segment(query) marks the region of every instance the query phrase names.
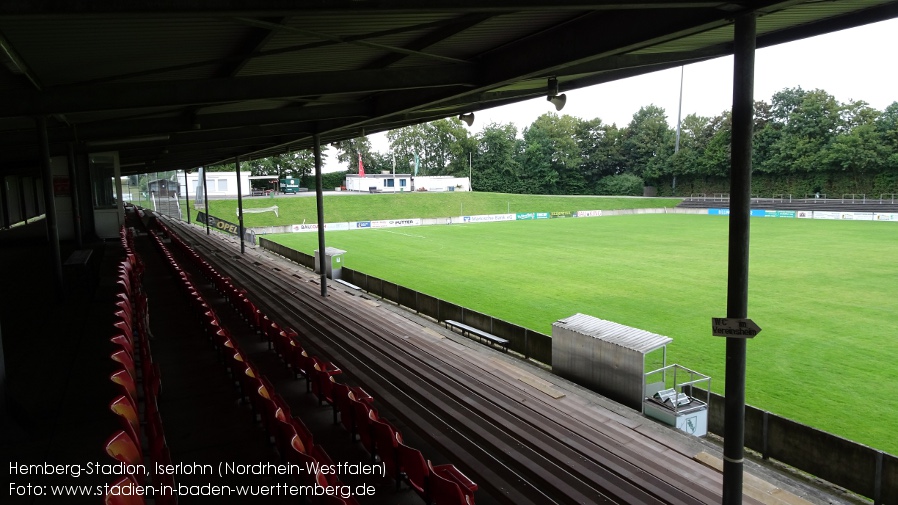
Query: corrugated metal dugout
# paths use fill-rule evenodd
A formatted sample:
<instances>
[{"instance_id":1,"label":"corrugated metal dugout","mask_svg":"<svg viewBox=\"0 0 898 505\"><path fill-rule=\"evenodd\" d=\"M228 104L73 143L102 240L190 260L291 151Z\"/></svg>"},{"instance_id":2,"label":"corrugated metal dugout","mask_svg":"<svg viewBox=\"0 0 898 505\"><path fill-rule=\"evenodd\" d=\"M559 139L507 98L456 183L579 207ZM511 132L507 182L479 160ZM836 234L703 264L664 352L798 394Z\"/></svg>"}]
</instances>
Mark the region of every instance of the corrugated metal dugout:
<instances>
[{"instance_id":1,"label":"corrugated metal dugout","mask_svg":"<svg viewBox=\"0 0 898 505\"><path fill-rule=\"evenodd\" d=\"M662 366L666 364L666 345L671 342L672 338L579 313L553 323L552 338L552 364L554 373L587 387L611 399L640 411L644 397L644 375L646 371L646 355L659 349L663 351Z\"/></svg>"}]
</instances>

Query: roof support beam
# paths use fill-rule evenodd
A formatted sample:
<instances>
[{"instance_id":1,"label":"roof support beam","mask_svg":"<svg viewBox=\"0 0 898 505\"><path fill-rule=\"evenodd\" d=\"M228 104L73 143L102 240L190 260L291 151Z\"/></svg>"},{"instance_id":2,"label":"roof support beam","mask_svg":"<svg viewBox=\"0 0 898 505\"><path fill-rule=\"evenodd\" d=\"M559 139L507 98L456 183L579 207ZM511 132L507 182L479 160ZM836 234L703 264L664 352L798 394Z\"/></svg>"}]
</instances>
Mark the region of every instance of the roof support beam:
<instances>
[{"instance_id":1,"label":"roof support beam","mask_svg":"<svg viewBox=\"0 0 898 505\"><path fill-rule=\"evenodd\" d=\"M543 8L554 11L565 10L601 10L727 8L736 2L727 2L719 0L644 0L631 2L626 0L565 0L559 3L543 0L519 0L498 6L478 0L430 0L426 2L415 0L341 0L325 2L318 0L256 0L251 2L236 0L217 2L218 8L210 9L208 0L170 0L166 1L134 0L127 2L66 2L45 0L25 2L7 2L0 5L0 15L61 15L84 14L99 15L146 14L178 16L190 16L201 12L206 16L210 11L225 15L263 16L290 15L300 12L372 12L392 12L403 11L419 13L426 12L511 12Z\"/></svg>"},{"instance_id":2,"label":"roof support beam","mask_svg":"<svg viewBox=\"0 0 898 505\"><path fill-rule=\"evenodd\" d=\"M113 83L101 85L58 88L42 92L27 92L9 93L0 104L0 117L12 117L32 115L114 110L185 105L216 104L245 100L274 99L317 95L407 90L437 87L459 86L470 87L476 85L478 73L474 65L457 64L425 67L352 71L335 71L220 79L189 80L149 83Z\"/></svg>"}]
</instances>

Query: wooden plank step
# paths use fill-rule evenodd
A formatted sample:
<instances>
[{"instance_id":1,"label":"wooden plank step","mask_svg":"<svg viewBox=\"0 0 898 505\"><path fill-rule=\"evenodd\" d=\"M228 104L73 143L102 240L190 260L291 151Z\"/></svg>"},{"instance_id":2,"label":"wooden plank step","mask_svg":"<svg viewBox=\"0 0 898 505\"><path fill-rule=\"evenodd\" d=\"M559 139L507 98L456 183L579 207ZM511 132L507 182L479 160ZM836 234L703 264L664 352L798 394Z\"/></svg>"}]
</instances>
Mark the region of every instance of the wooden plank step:
<instances>
[{"instance_id":1,"label":"wooden plank step","mask_svg":"<svg viewBox=\"0 0 898 505\"><path fill-rule=\"evenodd\" d=\"M800 497L778 487L770 483L751 473L745 472L743 478L743 490L744 494L769 505L812 505L812 503ZM723 460L702 450L694 456L694 459L707 466L720 472L723 472Z\"/></svg>"}]
</instances>

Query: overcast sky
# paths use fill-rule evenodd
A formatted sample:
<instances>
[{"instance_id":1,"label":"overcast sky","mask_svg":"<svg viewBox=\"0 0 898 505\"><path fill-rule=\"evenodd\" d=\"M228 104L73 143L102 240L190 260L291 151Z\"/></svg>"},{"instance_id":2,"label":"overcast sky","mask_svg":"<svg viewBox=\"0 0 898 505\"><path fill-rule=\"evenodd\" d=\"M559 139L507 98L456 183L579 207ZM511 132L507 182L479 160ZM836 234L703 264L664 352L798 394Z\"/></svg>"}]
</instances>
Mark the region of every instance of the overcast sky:
<instances>
[{"instance_id":1,"label":"overcast sky","mask_svg":"<svg viewBox=\"0 0 898 505\"><path fill-rule=\"evenodd\" d=\"M785 88L800 87L806 90L823 89L839 101L862 100L881 111L898 99L898 72L894 52L898 46L898 18L882 22L758 50L755 65L755 99L769 101L773 94ZM681 69L677 68L567 92L567 102L561 113L587 119L600 118L603 122L626 126L640 107L653 104L664 108L672 128L676 126ZM732 103L733 57L724 57L684 67L682 117L692 113L711 117L729 109ZM475 112L475 121L470 130L473 135L490 123L513 123L521 131L542 114L556 110L544 97L515 104ZM368 136L375 150L386 153L390 148L385 133ZM329 166L335 165L336 152L330 149Z\"/></svg>"}]
</instances>

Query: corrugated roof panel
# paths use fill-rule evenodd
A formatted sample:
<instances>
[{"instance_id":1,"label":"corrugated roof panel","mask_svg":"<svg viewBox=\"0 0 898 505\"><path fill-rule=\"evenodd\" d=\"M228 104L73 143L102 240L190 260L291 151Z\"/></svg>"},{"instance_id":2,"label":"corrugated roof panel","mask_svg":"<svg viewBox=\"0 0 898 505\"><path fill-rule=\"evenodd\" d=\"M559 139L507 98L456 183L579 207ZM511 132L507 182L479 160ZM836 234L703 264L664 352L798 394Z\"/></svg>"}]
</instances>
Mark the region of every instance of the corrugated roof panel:
<instances>
[{"instance_id":1,"label":"corrugated roof panel","mask_svg":"<svg viewBox=\"0 0 898 505\"><path fill-rule=\"evenodd\" d=\"M386 13L346 14L317 14L313 16L303 16L291 17L284 22L285 28L276 30L266 45L268 50L326 40L328 38L316 35L312 32L331 37L350 37L407 28L411 31L417 31L419 26L423 29L437 23L454 19L458 14L436 13Z\"/></svg>"},{"instance_id":2,"label":"corrugated roof panel","mask_svg":"<svg viewBox=\"0 0 898 505\"><path fill-rule=\"evenodd\" d=\"M300 52L254 58L246 64L239 74L241 76L317 72L359 69L372 60L381 56L383 52L379 50L356 46L341 45L302 51Z\"/></svg>"},{"instance_id":3,"label":"corrugated roof panel","mask_svg":"<svg viewBox=\"0 0 898 505\"><path fill-rule=\"evenodd\" d=\"M461 58L469 58L500 47L504 45L521 39L575 17L577 15L568 11L547 11L535 12L531 11L502 15L491 18L467 29L432 46L427 50L443 55Z\"/></svg>"},{"instance_id":4,"label":"corrugated roof panel","mask_svg":"<svg viewBox=\"0 0 898 505\"><path fill-rule=\"evenodd\" d=\"M245 101L224 104L204 107L199 110L197 114L212 114L251 111L277 109L292 104L290 100L249 100Z\"/></svg>"},{"instance_id":5,"label":"corrugated roof panel","mask_svg":"<svg viewBox=\"0 0 898 505\"><path fill-rule=\"evenodd\" d=\"M757 32L758 36L775 33L782 30L856 11L868 7L873 7L887 3L886 0L860 0L853 2L820 2L798 5L759 16L757 22ZM631 54L652 54L668 52L678 52L689 51L732 42L733 38L733 25L731 24L701 33L632 52Z\"/></svg>"},{"instance_id":6,"label":"corrugated roof panel","mask_svg":"<svg viewBox=\"0 0 898 505\"><path fill-rule=\"evenodd\" d=\"M132 17L111 24L108 20L91 17L73 17L65 20L51 21L48 34L48 22L43 19L23 19L3 23L0 29L16 49L19 55L46 86L62 85L181 65L187 68L156 74L145 75L137 79L145 81L210 77L217 65L198 65L197 62L220 59L229 54L247 32L248 28L227 20L215 18L160 18Z\"/></svg>"},{"instance_id":7,"label":"corrugated roof panel","mask_svg":"<svg viewBox=\"0 0 898 505\"><path fill-rule=\"evenodd\" d=\"M580 313L555 322L553 326L563 327L570 331L605 341L643 354L660 348L672 342L672 338L614 322L601 319Z\"/></svg>"}]
</instances>

